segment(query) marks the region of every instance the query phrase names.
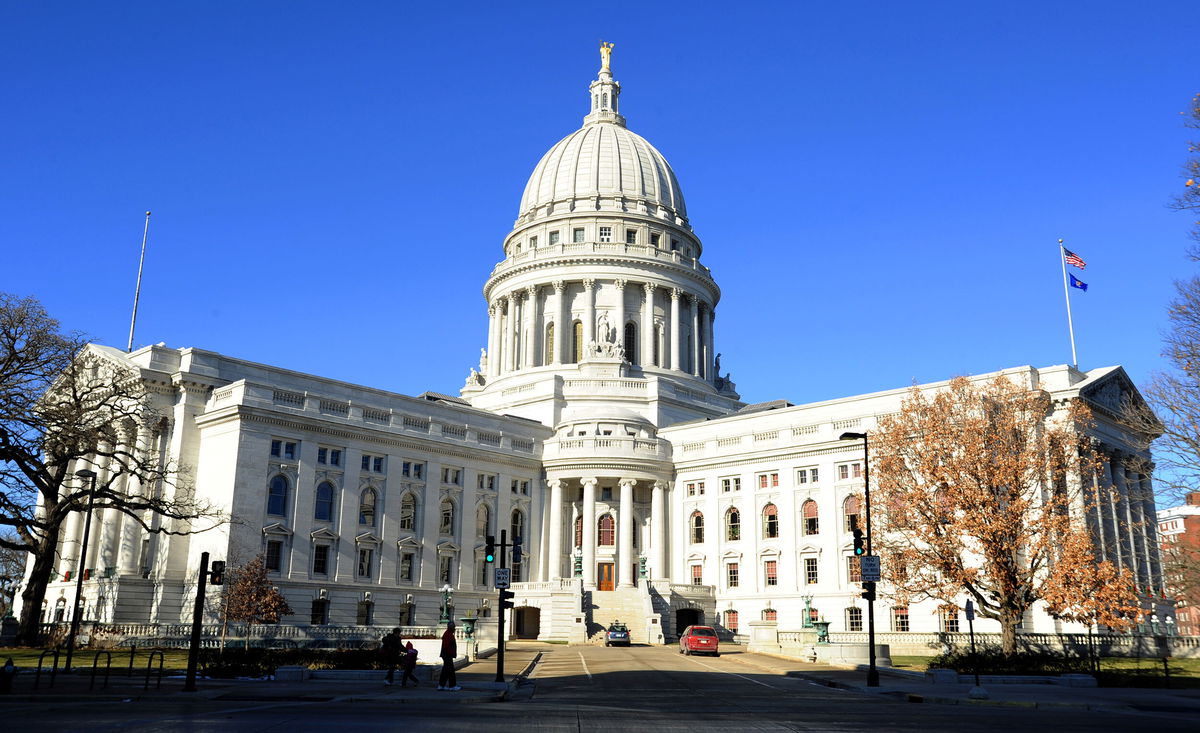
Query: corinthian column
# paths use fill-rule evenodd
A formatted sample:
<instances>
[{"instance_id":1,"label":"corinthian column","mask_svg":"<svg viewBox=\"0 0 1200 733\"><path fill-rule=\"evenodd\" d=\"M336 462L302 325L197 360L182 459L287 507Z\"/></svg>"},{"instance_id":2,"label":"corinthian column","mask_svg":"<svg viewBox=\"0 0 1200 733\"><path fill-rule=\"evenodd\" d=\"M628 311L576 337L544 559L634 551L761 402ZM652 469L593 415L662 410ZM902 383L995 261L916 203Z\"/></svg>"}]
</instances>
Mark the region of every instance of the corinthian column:
<instances>
[{"instance_id":1,"label":"corinthian column","mask_svg":"<svg viewBox=\"0 0 1200 733\"><path fill-rule=\"evenodd\" d=\"M583 345L582 350L584 359L588 356L588 350L591 344L595 339L595 300L594 295L595 279L586 279L583 281L585 301L585 308L583 322Z\"/></svg>"},{"instance_id":2,"label":"corinthian column","mask_svg":"<svg viewBox=\"0 0 1200 733\"><path fill-rule=\"evenodd\" d=\"M519 331L518 304L518 295L515 291L507 295L507 321L505 329L505 367L507 371L516 371L519 367L519 356L517 335Z\"/></svg>"},{"instance_id":3,"label":"corinthian column","mask_svg":"<svg viewBox=\"0 0 1200 733\"><path fill-rule=\"evenodd\" d=\"M583 583L586 588L594 589L596 585L596 524L595 507L597 478L590 477L583 479L584 496L583 501L582 524Z\"/></svg>"},{"instance_id":4,"label":"corinthian column","mask_svg":"<svg viewBox=\"0 0 1200 733\"><path fill-rule=\"evenodd\" d=\"M500 362L499 355L496 348L497 332L497 307L493 305L488 307L489 322L487 348L488 360L486 372L485 376L490 378L499 375Z\"/></svg>"},{"instance_id":5,"label":"corinthian column","mask_svg":"<svg viewBox=\"0 0 1200 733\"><path fill-rule=\"evenodd\" d=\"M524 324L523 329L525 334L524 345L525 356L523 363L526 368L537 366L536 351L537 339L537 314L538 292L537 286L527 286L523 316Z\"/></svg>"},{"instance_id":6,"label":"corinthian column","mask_svg":"<svg viewBox=\"0 0 1200 733\"><path fill-rule=\"evenodd\" d=\"M671 332L670 341L671 357L669 368L676 370L682 370L681 363L681 353L680 341L682 332L679 301L683 294L681 290L674 288L670 290L671 306Z\"/></svg>"},{"instance_id":7,"label":"corinthian column","mask_svg":"<svg viewBox=\"0 0 1200 733\"><path fill-rule=\"evenodd\" d=\"M549 552L548 571L546 580L551 581L562 576L563 508L562 504L564 483L561 479L555 479L547 482L551 490L549 506L550 515L549 538Z\"/></svg>"},{"instance_id":8,"label":"corinthian column","mask_svg":"<svg viewBox=\"0 0 1200 733\"><path fill-rule=\"evenodd\" d=\"M623 347L625 344L624 338L625 332L625 291L626 281L622 279L618 279L614 281L616 293L616 305L614 317L616 333L615 342ZM626 359L631 361L632 354L626 354Z\"/></svg>"},{"instance_id":9,"label":"corinthian column","mask_svg":"<svg viewBox=\"0 0 1200 733\"><path fill-rule=\"evenodd\" d=\"M620 587L632 587L634 583L633 569L634 565L633 540L633 488L636 481L632 479L620 479L619 538L619 550L617 568L617 576Z\"/></svg>"},{"instance_id":10,"label":"corinthian column","mask_svg":"<svg viewBox=\"0 0 1200 733\"><path fill-rule=\"evenodd\" d=\"M715 308L710 304L706 310L705 327L706 332L705 345L707 350L705 358L705 376L710 383L714 383L718 376L715 372L715 353L714 334Z\"/></svg>"},{"instance_id":11,"label":"corinthian column","mask_svg":"<svg viewBox=\"0 0 1200 733\"><path fill-rule=\"evenodd\" d=\"M665 579L669 577L665 564L666 531L667 519L665 512L665 490L668 486L667 482L661 481L655 481L653 485L651 507L651 550L650 559L651 569L650 574L653 579Z\"/></svg>"},{"instance_id":12,"label":"corinthian column","mask_svg":"<svg viewBox=\"0 0 1200 733\"><path fill-rule=\"evenodd\" d=\"M654 328L653 309L655 285L648 282L643 284L645 296L642 309L641 330L641 352L638 361L642 367L653 364L653 350Z\"/></svg>"},{"instance_id":13,"label":"corinthian column","mask_svg":"<svg viewBox=\"0 0 1200 733\"><path fill-rule=\"evenodd\" d=\"M552 282L553 290L553 306L548 305L547 310L554 314L554 342L549 345L551 353L549 358L554 365L562 364L564 351L562 345L568 339L571 328L566 312L566 299L564 295L565 283L559 279Z\"/></svg>"},{"instance_id":14,"label":"corinthian column","mask_svg":"<svg viewBox=\"0 0 1200 733\"><path fill-rule=\"evenodd\" d=\"M701 361L700 356L701 352L700 323L700 302L697 295L691 296L692 326L691 330L692 338L691 371L694 376L700 376L701 372Z\"/></svg>"}]
</instances>

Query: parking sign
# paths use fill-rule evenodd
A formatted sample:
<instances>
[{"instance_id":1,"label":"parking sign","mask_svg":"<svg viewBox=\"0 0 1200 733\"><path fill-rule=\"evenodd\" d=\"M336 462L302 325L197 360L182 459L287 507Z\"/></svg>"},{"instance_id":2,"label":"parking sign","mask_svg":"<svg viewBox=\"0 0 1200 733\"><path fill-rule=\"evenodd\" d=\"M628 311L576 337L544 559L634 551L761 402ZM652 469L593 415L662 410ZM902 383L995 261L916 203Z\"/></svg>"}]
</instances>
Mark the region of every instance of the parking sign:
<instances>
[{"instance_id":1,"label":"parking sign","mask_svg":"<svg viewBox=\"0 0 1200 733\"><path fill-rule=\"evenodd\" d=\"M881 571L880 556L867 555L860 558L861 577L863 582L879 582Z\"/></svg>"}]
</instances>

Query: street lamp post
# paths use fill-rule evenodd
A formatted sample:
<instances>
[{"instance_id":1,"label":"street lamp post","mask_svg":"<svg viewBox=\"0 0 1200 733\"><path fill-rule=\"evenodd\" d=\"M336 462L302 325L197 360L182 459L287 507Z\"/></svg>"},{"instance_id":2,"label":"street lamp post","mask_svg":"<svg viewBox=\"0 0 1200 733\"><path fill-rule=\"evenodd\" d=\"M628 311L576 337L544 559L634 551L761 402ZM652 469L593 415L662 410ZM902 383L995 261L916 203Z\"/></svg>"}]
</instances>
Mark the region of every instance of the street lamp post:
<instances>
[{"instance_id":1,"label":"street lamp post","mask_svg":"<svg viewBox=\"0 0 1200 733\"><path fill-rule=\"evenodd\" d=\"M450 609L452 605L451 595L453 589L446 583L441 590L442 596L442 603L440 623L445 624L451 620L450 613Z\"/></svg>"},{"instance_id":2,"label":"street lamp post","mask_svg":"<svg viewBox=\"0 0 1200 733\"><path fill-rule=\"evenodd\" d=\"M77 477L89 480L90 483L84 530L79 555L74 602L66 656L64 670L70 672L77 634L80 622L81 610L80 605L83 578L90 532L90 523L94 502L97 476L96 472L86 469L75 472Z\"/></svg>"},{"instance_id":3,"label":"street lamp post","mask_svg":"<svg viewBox=\"0 0 1200 733\"><path fill-rule=\"evenodd\" d=\"M863 583L868 607L868 630L869 664L867 687L878 687L880 683L876 659L874 608L876 583L872 581ZM869 476L868 433L845 432L840 435L841 440L862 440L864 453L863 469L866 534L866 556L872 556L871 502L870 501Z\"/></svg>"}]
</instances>

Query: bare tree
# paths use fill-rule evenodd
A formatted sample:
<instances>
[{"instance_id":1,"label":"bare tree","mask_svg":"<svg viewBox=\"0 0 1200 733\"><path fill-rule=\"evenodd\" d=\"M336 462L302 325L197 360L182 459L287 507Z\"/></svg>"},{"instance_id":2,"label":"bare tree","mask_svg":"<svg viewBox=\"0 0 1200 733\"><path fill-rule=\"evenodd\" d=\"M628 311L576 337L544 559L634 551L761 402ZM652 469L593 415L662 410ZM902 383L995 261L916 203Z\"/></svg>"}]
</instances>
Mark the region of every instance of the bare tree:
<instances>
[{"instance_id":1,"label":"bare tree","mask_svg":"<svg viewBox=\"0 0 1200 733\"><path fill-rule=\"evenodd\" d=\"M15 593L23 578L26 562L26 553L0 544L0 618L9 616L14 606ZM10 532L6 532L10 543L14 541L15 535Z\"/></svg>"},{"instance_id":2,"label":"bare tree","mask_svg":"<svg viewBox=\"0 0 1200 733\"><path fill-rule=\"evenodd\" d=\"M220 519L209 507L196 501L188 483L181 480L180 467L136 439L140 429L161 427L164 418L155 409L139 372L119 358L106 358L101 348L87 346L80 334L64 334L37 300L0 293L0 530L10 530L12 534L0 535L0 547L31 554L32 560L22 597L19 640L30 645L37 641L42 604L55 571L64 525L72 514L86 509L91 486L73 474L84 467L97 472L94 499L95 511L115 510L148 532L186 534L210 528Z\"/></svg>"},{"instance_id":3,"label":"bare tree","mask_svg":"<svg viewBox=\"0 0 1200 733\"><path fill-rule=\"evenodd\" d=\"M1036 601L1044 601L1052 615L1067 618L1089 616L1116 628L1126 628L1139 614L1131 575L1097 560L1085 519L1088 507L1073 476L1091 474L1099 465L1084 432L1091 419L1089 410L1077 400L1057 414L1048 393L1027 389L1002 376L984 385L961 377L952 380L948 388L931 394L913 387L898 413L882 417L872 441L872 485L881 506L876 544L887 557L884 574L898 600L935 599L953 607L964 593L974 599L979 615L1000 622L1004 653L1015 651L1017 625Z\"/></svg>"}]
</instances>

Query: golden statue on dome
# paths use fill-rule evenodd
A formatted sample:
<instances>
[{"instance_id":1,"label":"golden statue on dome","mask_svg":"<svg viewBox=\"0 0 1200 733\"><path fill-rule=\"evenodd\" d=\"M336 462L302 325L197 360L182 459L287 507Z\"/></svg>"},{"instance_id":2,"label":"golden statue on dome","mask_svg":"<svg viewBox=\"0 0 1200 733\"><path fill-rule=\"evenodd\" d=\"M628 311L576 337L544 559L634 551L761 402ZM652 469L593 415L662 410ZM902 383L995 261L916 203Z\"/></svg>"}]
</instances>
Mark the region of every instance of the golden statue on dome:
<instances>
[{"instance_id":1,"label":"golden statue on dome","mask_svg":"<svg viewBox=\"0 0 1200 733\"><path fill-rule=\"evenodd\" d=\"M600 52L602 60L602 64L601 71L605 72L610 71L610 63L612 50L615 44L610 42L606 43L602 41L600 47Z\"/></svg>"}]
</instances>

